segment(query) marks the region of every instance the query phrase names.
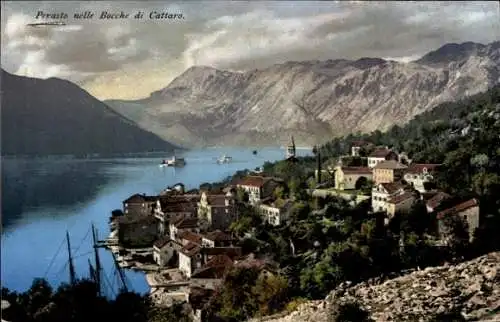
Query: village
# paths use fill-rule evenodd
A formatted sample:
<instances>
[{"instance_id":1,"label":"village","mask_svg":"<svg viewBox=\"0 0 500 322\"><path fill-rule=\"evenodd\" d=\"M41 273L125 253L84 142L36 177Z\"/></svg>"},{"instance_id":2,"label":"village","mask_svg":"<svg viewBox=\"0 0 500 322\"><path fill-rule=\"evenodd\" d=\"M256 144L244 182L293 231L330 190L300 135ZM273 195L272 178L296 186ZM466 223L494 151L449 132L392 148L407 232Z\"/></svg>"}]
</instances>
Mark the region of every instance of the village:
<instances>
[{"instance_id":1,"label":"village","mask_svg":"<svg viewBox=\"0 0 500 322\"><path fill-rule=\"evenodd\" d=\"M108 246L116 255L122 267L144 271L151 290L150 294L157 306L168 306L176 302L189 302L200 320L202 305L223 281L225 274L230 268L241 266L259 268L263 274L273 274L279 272L279 263L246 252L241 245L241 237L237 237L230 229L231 224L238 220L240 202L255 210L266 224L276 226L287 224L294 201L293 196L285 200L276 197L275 191L287 184L283 179L261 173L249 172L246 177L230 183L222 189L216 191L205 189L186 191L184 185L180 183L166 189L155 196L135 194L123 201L123 211L119 214L115 212L110 220L111 234L107 241ZM450 216L455 216L466 222L471 240L475 229L479 226L479 202L475 199L456 201L452 196L435 188L434 177L443 167L439 164L414 164L405 153L399 153L387 147L375 147L370 142L353 142L350 154L334 160L335 164L322 167L329 162L322 162L320 154L316 152L317 162L315 186L306 191L319 198L329 196L346 199L354 205L361 202L370 202L372 213L383 214L385 225L397 214L408 212L419 199L425 203L428 212L437 214L436 233L439 246L447 246L447 229L441 219ZM285 162L297 163L295 145L292 138L286 150Z\"/></svg>"}]
</instances>

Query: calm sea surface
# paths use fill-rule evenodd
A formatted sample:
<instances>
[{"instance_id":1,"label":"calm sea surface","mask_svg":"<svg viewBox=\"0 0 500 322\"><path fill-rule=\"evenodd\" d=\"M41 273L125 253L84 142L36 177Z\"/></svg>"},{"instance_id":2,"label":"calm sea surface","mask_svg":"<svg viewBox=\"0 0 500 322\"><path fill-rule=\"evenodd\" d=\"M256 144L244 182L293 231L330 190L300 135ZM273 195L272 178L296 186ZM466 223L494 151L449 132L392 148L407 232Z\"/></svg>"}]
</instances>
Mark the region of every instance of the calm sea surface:
<instances>
[{"instance_id":1,"label":"calm sea surface","mask_svg":"<svg viewBox=\"0 0 500 322\"><path fill-rule=\"evenodd\" d=\"M100 159L74 159L54 158L41 160L3 158L2 163L1 209L2 213L1 268L1 285L20 292L29 288L34 277L46 277L54 287L69 280L67 246L64 239L67 230L70 235L71 247L78 277L88 276L89 267L88 260L92 259L91 223L94 223L99 232L99 240L108 236L108 220L111 210L122 207L122 201L134 193L157 194L163 189L178 182L183 182L187 189L197 188L201 183L219 181L239 170L250 169L260 166L266 161L274 161L284 158L284 149L276 148L259 149L257 155L253 155L251 149L214 148L210 149L186 151L177 155L185 157L187 164L184 168L162 168L158 166L162 158L147 156L135 158ZM118 278L113 267L111 254L101 248L100 253L108 286L108 293L112 294L110 290L118 287ZM149 290L143 274L138 272L126 271L127 279L134 290L142 293ZM224 153L233 157L233 163L221 165L216 164L216 159ZM310 155L310 150L297 150L299 155Z\"/></svg>"}]
</instances>

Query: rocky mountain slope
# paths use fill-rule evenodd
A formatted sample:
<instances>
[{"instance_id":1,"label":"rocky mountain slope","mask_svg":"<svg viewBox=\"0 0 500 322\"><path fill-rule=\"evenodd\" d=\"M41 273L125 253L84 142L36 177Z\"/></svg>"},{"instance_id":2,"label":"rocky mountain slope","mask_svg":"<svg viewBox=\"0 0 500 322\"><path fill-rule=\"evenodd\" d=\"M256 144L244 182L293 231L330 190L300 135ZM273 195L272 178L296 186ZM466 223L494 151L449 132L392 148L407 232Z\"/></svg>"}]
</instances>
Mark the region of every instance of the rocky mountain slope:
<instances>
[{"instance_id":1,"label":"rocky mountain slope","mask_svg":"<svg viewBox=\"0 0 500 322\"><path fill-rule=\"evenodd\" d=\"M80 155L98 153L104 154L171 150L174 146L154 134L139 128L136 124L117 113L76 85L64 80L53 78L45 80L12 75L2 70L1 79L1 155L28 155L73 154Z\"/></svg>"},{"instance_id":2,"label":"rocky mountain slope","mask_svg":"<svg viewBox=\"0 0 500 322\"><path fill-rule=\"evenodd\" d=\"M444 101L451 101L483 91L500 82L500 41L485 45L474 43L448 44L424 56L420 60L407 64L375 58L363 58L355 61L340 60L289 62L258 70L254 70L241 73L218 70L210 67L197 66L188 69L162 90L153 93L146 99L135 101L106 101L110 107L160 136L181 144L194 145L243 144L271 144L284 143L293 132L299 144L308 144L326 141L333 136L359 131L385 130L392 125L402 123Z\"/></svg>"},{"instance_id":3,"label":"rocky mountain slope","mask_svg":"<svg viewBox=\"0 0 500 322\"><path fill-rule=\"evenodd\" d=\"M367 311L373 321L430 321L439 314L457 312L467 321L500 321L500 252L496 252L453 266L430 267L413 273L383 282L372 281L361 283L352 287L342 286L335 290L324 301L313 301L302 304L297 310L289 314L252 320L251 321L283 322L304 321L324 322L331 321L329 317L332 307L339 304L357 301L363 309ZM451 321L451 319L441 319L441 321Z\"/></svg>"}]
</instances>

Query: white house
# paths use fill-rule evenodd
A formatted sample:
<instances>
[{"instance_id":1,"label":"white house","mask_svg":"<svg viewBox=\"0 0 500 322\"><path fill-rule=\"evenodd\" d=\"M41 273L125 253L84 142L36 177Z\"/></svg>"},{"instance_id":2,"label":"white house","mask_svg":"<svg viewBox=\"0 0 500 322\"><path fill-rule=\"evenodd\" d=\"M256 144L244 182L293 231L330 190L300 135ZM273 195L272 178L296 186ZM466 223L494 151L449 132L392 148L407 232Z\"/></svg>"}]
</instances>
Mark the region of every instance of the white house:
<instances>
[{"instance_id":1,"label":"white house","mask_svg":"<svg viewBox=\"0 0 500 322\"><path fill-rule=\"evenodd\" d=\"M273 178L268 177L252 176L248 176L241 180L237 185L237 187L242 189L248 193L249 199L249 203L253 205L260 203L262 199L271 196L275 189L280 183Z\"/></svg>"},{"instance_id":2,"label":"white house","mask_svg":"<svg viewBox=\"0 0 500 322\"><path fill-rule=\"evenodd\" d=\"M202 266L202 261L201 246L191 243L189 243L180 250L179 255L179 270L188 278L190 278L194 270Z\"/></svg>"},{"instance_id":3,"label":"white house","mask_svg":"<svg viewBox=\"0 0 500 322\"><path fill-rule=\"evenodd\" d=\"M268 203L264 203L259 205L259 209L262 215L263 221L269 224L274 226L278 226L284 223L289 217L289 213L291 208L293 204L290 200L278 200Z\"/></svg>"},{"instance_id":4,"label":"white house","mask_svg":"<svg viewBox=\"0 0 500 322\"><path fill-rule=\"evenodd\" d=\"M406 170L406 172L404 176L404 180L410 184L418 191L422 193L426 191L424 184L428 182L432 182L434 179L433 174L441 164L411 164Z\"/></svg>"},{"instance_id":5,"label":"white house","mask_svg":"<svg viewBox=\"0 0 500 322\"><path fill-rule=\"evenodd\" d=\"M371 199L372 205L372 210L375 212L387 212L388 207L387 206L387 201L393 197L397 195L404 194L406 186L400 182L393 182L391 183L381 183L373 186Z\"/></svg>"}]
</instances>

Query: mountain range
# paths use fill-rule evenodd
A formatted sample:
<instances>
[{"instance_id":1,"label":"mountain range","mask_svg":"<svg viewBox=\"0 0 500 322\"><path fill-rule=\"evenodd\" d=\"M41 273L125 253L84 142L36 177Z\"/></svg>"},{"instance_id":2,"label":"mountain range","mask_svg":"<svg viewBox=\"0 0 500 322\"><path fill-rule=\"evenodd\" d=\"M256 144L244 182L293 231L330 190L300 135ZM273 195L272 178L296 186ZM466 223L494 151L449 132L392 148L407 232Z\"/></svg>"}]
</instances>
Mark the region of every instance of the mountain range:
<instances>
[{"instance_id":1,"label":"mountain range","mask_svg":"<svg viewBox=\"0 0 500 322\"><path fill-rule=\"evenodd\" d=\"M1 76L1 155L38 155L65 154L78 155L95 154L106 154L159 151L170 151L176 147L154 134L140 128L133 122L120 115L76 85L68 81L55 78L39 79L13 75L3 70Z\"/></svg>"},{"instance_id":2,"label":"mountain range","mask_svg":"<svg viewBox=\"0 0 500 322\"><path fill-rule=\"evenodd\" d=\"M188 147L212 145L274 145L286 143L290 135L294 135L297 143L308 145L325 142L333 137L359 131L385 130L394 124L403 124L419 114L445 101L453 101L484 91L500 82L500 40L486 45L477 43L447 44L413 62L405 63L377 58L363 58L356 60L339 59L322 61L287 62L262 69L240 72L225 71L205 66L195 66L188 69L164 88L143 99L131 101L119 100L104 101L113 110L166 140Z\"/></svg>"}]
</instances>

